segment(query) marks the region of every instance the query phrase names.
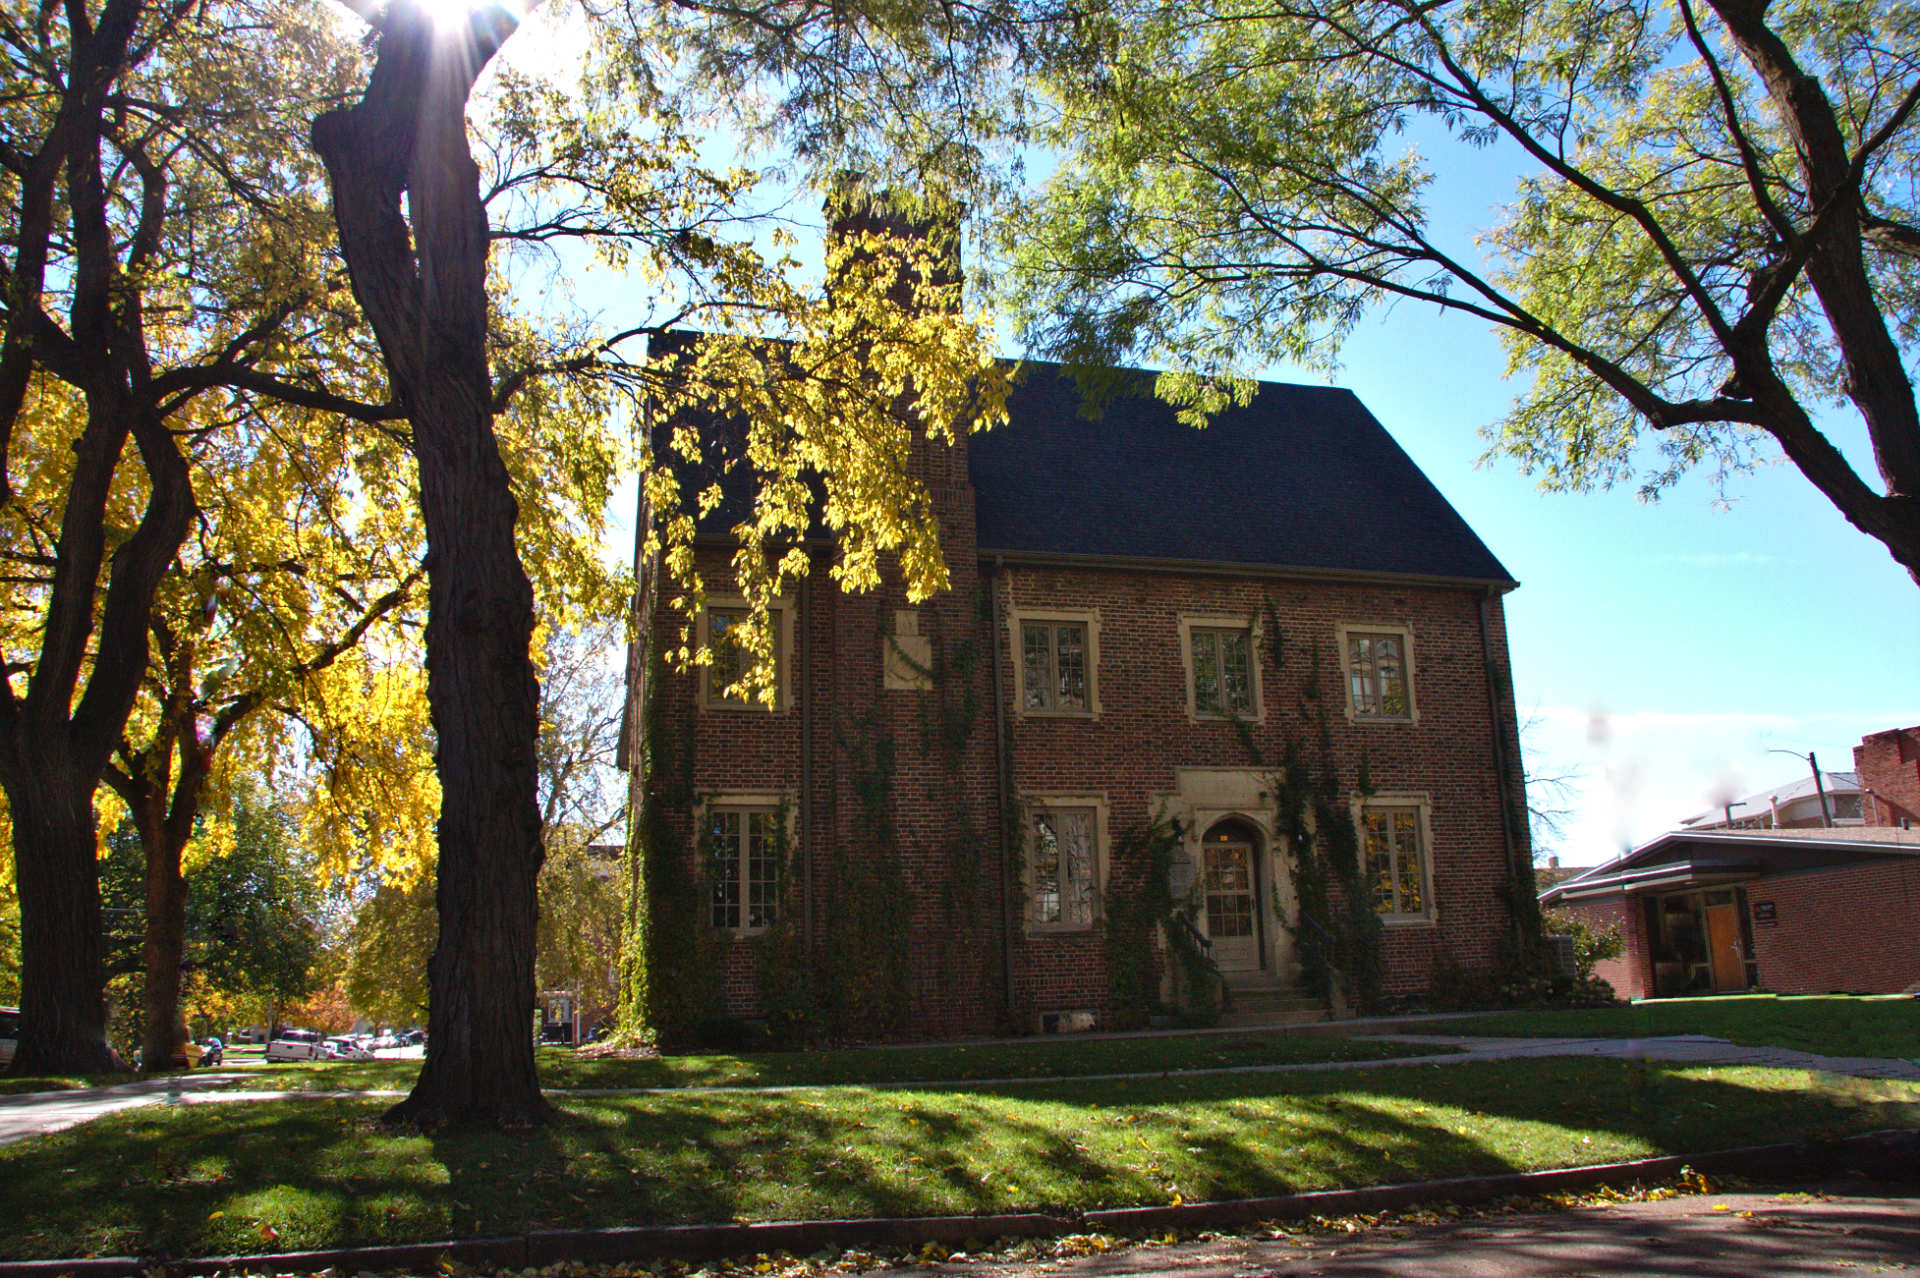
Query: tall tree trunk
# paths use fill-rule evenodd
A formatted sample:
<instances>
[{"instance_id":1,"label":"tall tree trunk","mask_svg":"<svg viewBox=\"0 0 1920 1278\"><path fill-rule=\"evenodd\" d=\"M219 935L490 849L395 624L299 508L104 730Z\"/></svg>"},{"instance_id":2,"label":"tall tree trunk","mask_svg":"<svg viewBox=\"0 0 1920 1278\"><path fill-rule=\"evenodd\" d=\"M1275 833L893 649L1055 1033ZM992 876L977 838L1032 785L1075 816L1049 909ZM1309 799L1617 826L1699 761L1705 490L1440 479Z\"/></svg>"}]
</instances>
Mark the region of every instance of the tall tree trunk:
<instances>
[{"instance_id":1,"label":"tall tree trunk","mask_svg":"<svg viewBox=\"0 0 1920 1278\"><path fill-rule=\"evenodd\" d=\"M106 1043L102 941L102 915L96 864L96 821L92 805L93 783L49 741L23 759L19 749L7 748L0 766L10 807L21 918L21 1036L9 1073L27 1075L106 1072L114 1065Z\"/></svg>"},{"instance_id":2,"label":"tall tree trunk","mask_svg":"<svg viewBox=\"0 0 1920 1278\"><path fill-rule=\"evenodd\" d=\"M316 119L312 140L328 171L336 221L357 299L369 319L413 428L428 551L427 689L438 746L436 765L442 791L437 892L440 938L429 963L429 1035L424 1068L410 1096L388 1114L391 1122L519 1127L544 1120L532 1046L538 872L542 854L537 798L538 691L530 654L534 601L513 540L517 509L494 435L486 345L488 225L465 132L465 101L477 75L515 25L501 8L474 15L466 31L439 28L415 0L396 0L382 21L377 62L361 102ZM400 214L403 191L411 221Z\"/></svg>"},{"instance_id":3,"label":"tall tree trunk","mask_svg":"<svg viewBox=\"0 0 1920 1278\"><path fill-rule=\"evenodd\" d=\"M184 964L187 890L181 866L185 839L178 839L158 812L149 821L144 813L138 822L145 862L144 1011L142 1042L142 1066L149 1072L188 1064L183 1048L186 1036L180 1008Z\"/></svg>"}]
</instances>

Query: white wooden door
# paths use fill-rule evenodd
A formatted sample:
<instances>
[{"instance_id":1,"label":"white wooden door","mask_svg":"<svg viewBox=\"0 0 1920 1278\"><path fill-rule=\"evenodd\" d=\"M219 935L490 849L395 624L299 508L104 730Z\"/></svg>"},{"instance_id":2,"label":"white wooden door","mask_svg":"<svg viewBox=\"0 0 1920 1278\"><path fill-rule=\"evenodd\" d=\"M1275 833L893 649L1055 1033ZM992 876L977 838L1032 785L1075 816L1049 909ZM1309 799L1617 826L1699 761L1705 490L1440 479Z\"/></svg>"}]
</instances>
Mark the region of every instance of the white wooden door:
<instances>
[{"instance_id":1,"label":"white wooden door","mask_svg":"<svg viewBox=\"0 0 1920 1278\"><path fill-rule=\"evenodd\" d=\"M1254 848L1246 842L1223 842L1205 844L1205 884L1207 928L1213 960L1222 972L1253 971L1261 966L1255 917L1256 895Z\"/></svg>"}]
</instances>

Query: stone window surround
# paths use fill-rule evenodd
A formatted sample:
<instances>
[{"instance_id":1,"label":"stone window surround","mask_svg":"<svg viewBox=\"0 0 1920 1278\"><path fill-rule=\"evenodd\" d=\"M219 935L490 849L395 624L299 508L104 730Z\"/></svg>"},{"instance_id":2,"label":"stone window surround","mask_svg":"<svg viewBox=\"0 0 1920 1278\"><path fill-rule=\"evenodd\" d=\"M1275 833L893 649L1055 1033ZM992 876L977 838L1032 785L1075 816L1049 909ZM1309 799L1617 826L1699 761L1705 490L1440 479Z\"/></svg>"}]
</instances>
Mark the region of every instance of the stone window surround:
<instances>
[{"instance_id":1,"label":"stone window surround","mask_svg":"<svg viewBox=\"0 0 1920 1278\"><path fill-rule=\"evenodd\" d=\"M791 684L793 667L795 611L791 598L780 596L771 605L776 632L776 701L770 712L785 715L793 708ZM759 700L738 701L719 698L711 680L712 667L703 663L698 669L698 702L701 709L713 712L768 712L769 708ZM709 640L710 609L748 610L751 604L741 594L725 592L709 592L696 617L694 638L696 651L707 648Z\"/></svg>"},{"instance_id":2,"label":"stone window surround","mask_svg":"<svg viewBox=\"0 0 1920 1278\"><path fill-rule=\"evenodd\" d=\"M1098 608L1047 608L1013 605L1008 610L1013 711L1016 718L1074 718L1097 719L1101 713L1099 666L1100 662L1100 616ZM1085 709L1033 709L1026 706L1023 625L1030 623L1078 623L1084 625L1086 634L1085 655L1087 687Z\"/></svg>"},{"instance_id":3,"label":"stone window surround","mask_svg":"<svg viewBox=\"0 0 1920 1278\"><path fill-rule=\"evenodd\" d=\"M1419 702L1416 683L1415 634L1411 622L1361 622L1344 621L1336 623L1336 650L1346 716L1348 721L1355 724L1417 724L1419 719ZM1352 669L1349 637L1353 634L1392 634L1401 637L1408 710L1407 715L1391 716L1359 713L1354 703L1352 685Z\"/></svg>"},{"instance_id":4,"label":"stone window surround","mask_svg":"<svg viewBox=\"0 0 1920 1278\"><path fill-rule=\"evenodd\" d=\"M1089 935L1100 928L1103 919L1102 896L1109 872L1109 806L1106 791L1022 791L1018 797L1021 835L1021 916L1024 933L1030 938L1057 936ZM1086 925L1036 922L1033 917L1031 896L1033 843L1032 832L1035 815L1043 810L1091 809L1094 815L1093 850L1092 914Z\"/></svg>"},{"instance_id":5,"label":"stone window surround","mask_svg":"<svg viewBox=\"0 0 1920 1278\"><path fill-rule=\"evenodd\" d=\"M1434 892L1434 848L1431 826L1431 797L1424 791L1380 791L1369 794L1355 793L1350 797L1350 810L1357 842L1357 852L1362 878L1366 871L1367 844L1363 815L1368 808L1404 809L1413 807L1417 812L1424 910L1416 914L1379 913L1378 917L1384 927L1431 926L1436 923L1438 914Z\"/></svg>"},{"instance_id":6,"label":"stone window surround","mask_svg":"<svg viewBox=\"0 0 1920 1278\"><path fill-rule=\"evenodd\" d=\"M693 825L699 872L704 875L705 839L708 816L712 811L730 809L744 812L785 810L787 814L783 855L790 857L798 847L799 833L794 815L798 810L797 792L779 791L730 791L700 796L693 804ZM702 886L701 916L707 920L707 931L734 938L757 936L767 931L766 927L716 927L711 924L711 902L705 899L706 889ZM743 921L745 917L746 903L743 897L741 904ZM742 882L744 889L745 879L743 865Z\"/></svg>"},{"instance_id":7,"label":"stone window surround","mask_svg":"<svg viewBox=\"0 0 1920 1278\"><path fill-rule=\"evenodd\" d=\"M1225 722L1236 717L1247 724L1265 723L1265 707L1260 667L1261 637L1254 620L1243 614L1181 613L1178 619L1180 649L1188 720L1199 722ZM1214 711L1200 711L1196 705L1192 636L1195 629L1206 630L1245 630L1249 637L1249 658L1251 710L1237 715Z\"/></svg>"}]
</instances>

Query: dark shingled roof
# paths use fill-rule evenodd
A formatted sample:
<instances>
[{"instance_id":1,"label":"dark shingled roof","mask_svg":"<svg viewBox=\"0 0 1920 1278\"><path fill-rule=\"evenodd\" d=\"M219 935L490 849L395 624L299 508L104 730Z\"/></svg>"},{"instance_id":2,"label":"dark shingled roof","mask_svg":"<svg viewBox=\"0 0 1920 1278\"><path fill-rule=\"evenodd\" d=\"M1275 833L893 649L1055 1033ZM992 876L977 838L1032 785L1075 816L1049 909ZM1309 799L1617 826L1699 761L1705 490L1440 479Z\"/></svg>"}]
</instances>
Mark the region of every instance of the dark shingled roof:
<instances>
[{"instance_id":1,"label":"dark shingled roof","mask_svg":"<svg viewBox=\"0 0 1920 1278\"><path fill-rule=\"evenodd\" d=\"M1338 574L1358 573L1511 583L1512 577L1356 396L1342 389L1261 382L1250 405L1221 412L1203 431L1179 424L1173 408L1154 396L1152 373L1120 372L1121 389L1093 419L1080 415L1081 391L1059 364L1027 363L1009 400L1009 424L970 438L968 469L977 494L978 543L982 552L1243 564Z\"/></svg>"}]
</instances>

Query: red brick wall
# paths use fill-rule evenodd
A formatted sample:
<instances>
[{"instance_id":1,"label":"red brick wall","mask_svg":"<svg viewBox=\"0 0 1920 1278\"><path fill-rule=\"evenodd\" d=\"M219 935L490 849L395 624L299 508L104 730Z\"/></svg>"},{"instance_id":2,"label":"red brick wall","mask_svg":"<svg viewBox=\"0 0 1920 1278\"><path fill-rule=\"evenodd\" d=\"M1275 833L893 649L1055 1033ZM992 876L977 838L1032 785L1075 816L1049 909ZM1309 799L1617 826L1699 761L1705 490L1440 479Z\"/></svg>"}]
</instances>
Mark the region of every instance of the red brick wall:
<instances>
[{"instance_id":1,"label":"red brick wall","mask_svg":"<svg viewBox=\"0 0 1920 1278\"><path fill-rule=\"evenodd\" d=\"M916 460L933 485L953 589L917 606L921 632L949 662L968 642L996 655L1006 710L1013 794L1068 790L1106 795L1110 841L1151 817L1154 798L1175 790L1174 767L1259 767L1234 725L1190 719L1178 627L1182 612L1265 617L1271 601L1283 638L1281 671L1262 659L1264 722L1250 727L1252 747L1271 766L1298 740L1317 761L1317 729L1308 692L1316 652L1333 762L1350 793L1364 758L1375 790L1423 793L1430 799L1435 919L1386 929L1387 992L1414 996L1428 989L1437 952L1465 970L1491 966L1510 924L1500 785L1517 797L1519 755L1500 601L1487 602L1505 777L1499 767L1482 635L1482 592L1460 588L1194 576L1127 570L1001 565L997 575L1003 615L989 616L962 450L933 449ZM830 582L828 552L816 551L807 590L799 596L786 712L700 709L693 678L656 668L662 722L693 724L691 776L695 794L761 789L798 795L799 874L811 867L811 923L816 935L833 909L832 855L837 847L856 853L867 840L848 747L883 734L893 740L898 768L888 798L908 889L912 980L911 1037L978 1033L1024 1025L1050 1010L1106 1010L1107 988L1103 933L1027 935L1019 903L1002 900L997 872L999 800L990 661L978 660L969 680L979 708L958 767L941 747L937 694L882 689L881 631L907 603L896 579L871 595L847 596ZM1018 718L1006 610L1014 606L1099 610L1098 719ZM1349 723L1334 627L1339 621L1411 626L1416 723ZM750 1016L759 1009L751 944L725 946L725 1011ZM699 554L710 592L724 590L730 579L724 547ZM967 822L988 846L956 857L953 844ZM1002 977L1003 919L1011 917L1011 991ZM1144 866L1110 865L1109 884L1136 880ZM1514 830L1519 864L1531 863L1522 822ZM670 634L679 622L662 607L655 623Z\"/></svg>"},{"instance_id":2,"label":"red brick wall","mask_svg":"<svg viewBox=\"0 0 1920 1278\"><path fill-rule=\"evenodd\" d=\"M791 598L795 615L785 711L700 708L697 677L658 667L655 680L663 722L692 723L691 785L696 796L733 791L773 791L795 796L795 905L819 949L839 891L831 873L835 850L871 847L873 831L855 788L857 749L890 740L898 766L886 800L906 889L911 941L909 1026L916 1037L992 1031L1007 1022L998 943L1002 910L994 859L999 821L988 662L983 651L965 680L951 672L944 693L883 689L882 636L898 609L914 608L937 663L956 661L964 645L983 643L984 616L963 450L916 447L915 468L929 483L947 557L951 589L912 605L895 573L875 592L850 596L832 584L830 552L815 550L807 584ZM738 939L723 946L723 1012L735 1017L759 1012L753 944ZM957 768L941 741L940 697L966 698L978 707ZM707 546L696 556L710 595L732 584L728 548ZM956 857L956 840L969 827L988 845ZM681 621L663 605L654 618L663 633L676 633ZM957 915L954 901L972 902L968 917ZM692 834L692 813L672 814Z\"/></svg>"},{"instance_id":3,"label":"red brick wall","mask_svg":"<svg viewBox=\"0 0 1920 1278\"><path fill-rule=\"evenodd\" d=\"M1609 984L1617 996L1624 999L1644 998L1649 994L1646 975L1649 969L1645 929L1645 916L1640 899L1621 896L1566 905L1556 907L1556 912L1572 916L1596 931L1617 928L1623 940L1623 952L1620 958L1601 961L1595 965L1595 976Z\"/></svg>"},{"instance_id":4,"label":"red brick wall","mask_svg":"<svg viewBox=\"0 0 1920 1278\"><path fill-rule=\"evenodd\" d=\"M1920 984L1920 858L1889 858L1880 861L1764 879L1745 885L1748 903L1772 901L1778 922L1771 926L1754 923L1752 931L1760 985L1777 993L1798 994L1903 992Z\"/></svg>"},{"instance_id":5,"label":"red brick wall","mask_svg":"<svg viewBox=\"0 0 1920 1278\"><path fill-rule=\"evenodd\" d=\"M1865 736L1854 750L1854 766L1863 787L1873 792L1865 801L1864 815L1868 824L1899 827L1905 824L1920 826L1920 726L1889 730Z\"/></svg>"},{"instance_id":6,"label":"red brick wall","mask_svg":"<svg viewBox=\"0 0 1920 1278\"><path fill-rule=\"evenodd\" d=\"M1430 798L1435 921L1387 928L1387 992L1414 995L1427 989L1437 948L1463 969L1491 966L1510 918L1502 891L1507 875L1477 591L1420 586L1339 584L1053 567L1007 566L1001 584L1003 606L1099 610L1099 719L1009 717L1014 738L1013 777L1016 791L1105 791L1115 834L1151 817L1153 799L1175 790L1175 767L1255 768L1279 762L1289 741L1299 741L1317 759L1317 727L1308 693L1316 651L1333 761L1350 793L1364 756L1376 791L1422 792ZM1261 677L1265 722L1249 728L1257 759L1232 723L1189 718L1178 622L1182 613L1259 617L1264 628L1270 600L1283 635L1281 671L1263 659ZM1334 628L1341 621L1411 626L1417 723L1349 723ZM1039 1006L1097 1006L1105 990L1098 948L1039 937L1016 945L1016 968ZM1509 765L1517 756L1503 668L1500 691ZM1496 601L1490 627L1496 659L1505 664L1504 629Z\"/></svg>"}]
</instances>

